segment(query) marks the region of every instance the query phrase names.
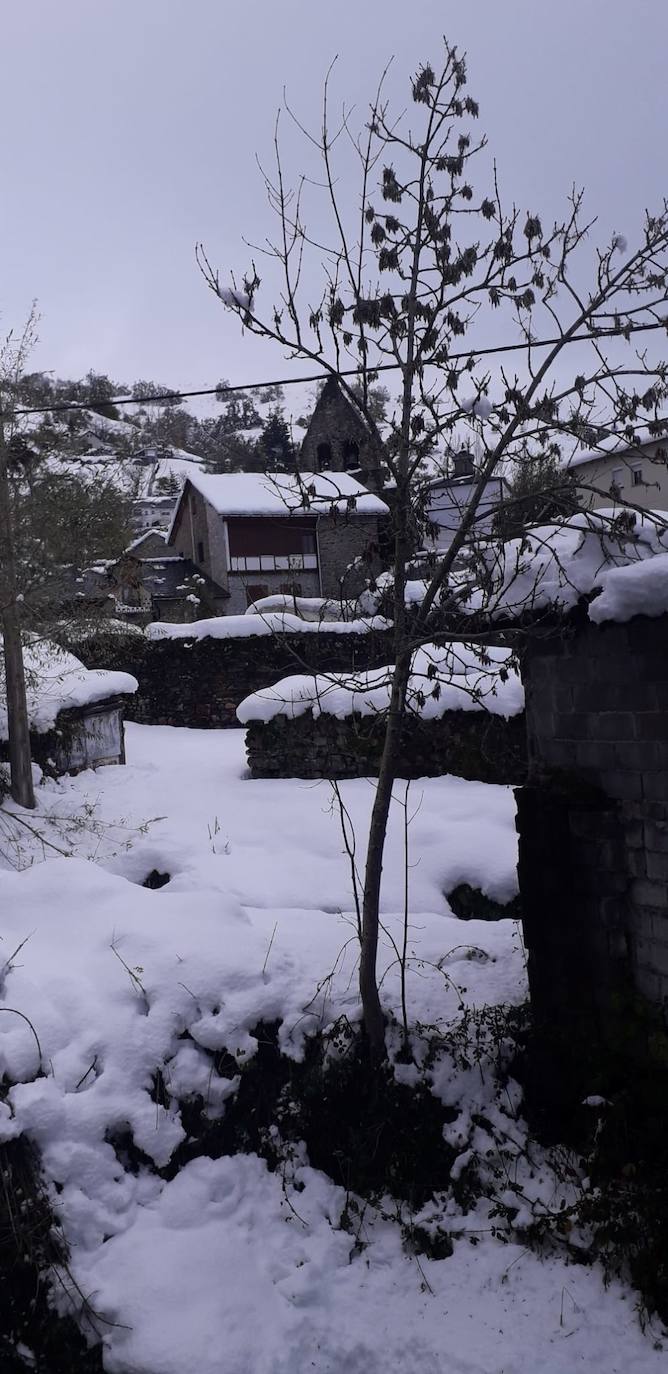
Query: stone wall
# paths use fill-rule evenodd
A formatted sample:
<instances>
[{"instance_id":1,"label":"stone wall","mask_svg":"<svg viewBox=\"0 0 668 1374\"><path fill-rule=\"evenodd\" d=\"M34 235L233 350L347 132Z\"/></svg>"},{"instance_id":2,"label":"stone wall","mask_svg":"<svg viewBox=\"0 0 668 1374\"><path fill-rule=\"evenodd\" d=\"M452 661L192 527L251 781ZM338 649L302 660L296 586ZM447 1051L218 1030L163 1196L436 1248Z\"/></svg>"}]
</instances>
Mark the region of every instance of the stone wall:
<instances>
[{"instance_id":1,"label":"stone wall","mask_svg":"<svg viewBox=\"0 0 668 1374\"><path fill-rule=\"evenodd\" d=\"M657 1007L668 1011L668 617L637 618L625 624L582 624L530 645L523 664L529 761L529 785L518 794L519 871L532 1000L538 1022L570 1032L577 1024L598 1026L605 1036L620 1007L639 994Z\"/></svg>"},{"instance_id":2,"label":"stone wall","mask_svg":"<svg viewBox=\"0 0 668 1374\"><path fill-rule=\"evenodd\" d=\"M309 711L293 720L281 715L266 723L250 722L245 742L252 777L351 778L377 775L383 743L383 722L376 717L351 716L343 720L324 714L314 718ZM486 782L520 784L527 773L524 716L508 719L481 711L450 711L437 720L426 721L414 716L405 722L397 774L405 779L449 773Z\"/></svg>"},{"instance_id":3,"label":"stone wall","mask_svg":"<svg viewBox=\"0 0 668 1374\"><path fill-rule=\"evenodd\" d=\"M147 640L137 635L103 635L67 645L88 668L101 667L131 672L139 681L139 692L127 703L126 718L144 723L205 728L239 727L235 708L248 695L290 674L314 672L348 672L383 666L392 655L390 631L361 634L324 631L229 638Z\"/></svg>"}]
</instances>

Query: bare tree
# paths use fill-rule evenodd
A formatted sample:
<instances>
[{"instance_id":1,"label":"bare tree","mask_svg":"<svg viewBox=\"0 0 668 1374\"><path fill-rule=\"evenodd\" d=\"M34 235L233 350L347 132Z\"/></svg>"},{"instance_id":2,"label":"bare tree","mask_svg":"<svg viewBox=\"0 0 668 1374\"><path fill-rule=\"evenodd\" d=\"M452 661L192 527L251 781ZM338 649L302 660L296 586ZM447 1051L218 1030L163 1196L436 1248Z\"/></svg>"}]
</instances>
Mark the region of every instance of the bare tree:
<instances>
[{"instance_id":1,"label":"bare tree","mask_svg":"<svg viewBox=\"0 0 668 1374\"><path fill-rule=\"evenodd\" d=\"M19 805L31 809L35 808L26 689L21 632L21 623L12 517L3 395L5 381L13 389L35 337L36 315L34 307L21 337L16 343L10 334L5 343L0 364L0 610L2 626L4 668L8 724L11 796Z\"/></svg>"},{"instance_id":2,"label":"bare tree","mask_svg":"<svg viewBox=\"0 0 668 1374\"><path fill-rule=\"evenodd\" d=\"M585 220L583 192L572 191L564 219L546 229L537 213L504 207L496 167L488 160L485 138L474 135L479 106L467 93L466 59L446 42L441 73L424 64L412 81L413 114L393 115L380 86L362 133L355 133L345 109L334 129L329 118L331 70L326 82L320 131L312 135L286 107L321 165L320 185L304 174L292 191L284 174L277 124L274 173L265 175L268 198L278 217L278 236L257 250L281 278L277 303L263 312L257 260L241 278L224 283L200 245L197 256L207 284L249 331L282 346L290 357L318 363L357 402L376 441L384 443L385 462L393 483L394 546L393 565L394 670L381 765L371 817L363 888L360 984L365 1028L373 1055L384 1053L384 1017L378 993L376 967L383 853L413 651L433 637L433 617L445 606L458 604L457 562L480 528L484 494L493 475L521 470L549 454L563 462L580 448L594 448L609 433L633 435L642 418L660 429L668 373L665 363L633 344L667 327L668 207L646 216L634 249L617 233L587 256L594 221ZM406 611L406 584L420 511L425 459L452 446L463 433L480 454L469 499L447 550L431 555L426 593L416 614ZM383 368L395 369L400 382L398 402L387 432L379 434L369 393ZM327 202L332 237L325 242L309 233L303 209L306 196L323 193ZM507 320L507 345L495 370L489 362L490 316ZM342 191L348 156L358 165L359 186L349 197ZM309 257L322 275L316 302L308 301L313 279ZM481 168L481 189L472 181L475 163Z\"/></svg>"}]
</instances>

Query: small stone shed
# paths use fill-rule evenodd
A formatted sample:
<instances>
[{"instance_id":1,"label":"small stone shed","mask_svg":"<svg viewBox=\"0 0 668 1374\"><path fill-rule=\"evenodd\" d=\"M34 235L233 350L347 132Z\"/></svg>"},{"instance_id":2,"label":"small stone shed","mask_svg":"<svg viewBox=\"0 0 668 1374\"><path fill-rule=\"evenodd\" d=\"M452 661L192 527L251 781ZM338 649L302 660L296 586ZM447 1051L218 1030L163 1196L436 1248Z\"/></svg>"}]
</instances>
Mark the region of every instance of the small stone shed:
<instances>
[{"instance_id":1,"label":"small stone shed","mask_svg":"<svg viewBox=\"0 0 668 1374\"><path fill-rule=\"evenodd\" d=\"M518 793L519 872L532 997L541 1019L554 1026L595 1021L605 1035L607 1021L634 991L668 1014L668 614L595 624L583 613L565 622L560 631L532 642L524 660L529 767L528 785Z\"/></svg>"},{"instance_id":2,"label":"small stone shed","mask_svg":"<svg viewBox=\"0 0 668 1374\"><path fill-rule=\"evenodd\" d=\"M520 783L526 770L522 685L512 667L506 667L511 650L498 648L477 649L461 643L425 645L414 654L397 772L406 779L450 773L487 782ZM248 726L246 744L252 777L351 778L378 775L393 668L387 666L363 673L294 675L250 695L237 709L238 719Z\"/></svg>"},{"instance_id":3,"label":"small stone shed","mask_svg":"<svg viewBox=\"0 0 668 1374\"><path fill-rule=\"evenodd\" d=\"M511 602L526 606L529 589L535 610L543 612L540 626L527 636L521 665L526 697L528 780L518 792L519 878L533 1017L560 1055L586 1058L591 1047L616 1042L629 1013L665 1018L668 1009L668 540L661 526L644 519L626 531L603 518L582 516L550 533L543 530L523 548L520 562L508 545L505 574L496 609L507 612Z\"/></svg>"},{"instance_id":4,"label":"small stone shed","mask_svg":"<svg viewBox=\"0 0 668 1374\"><path fill-rule=\"evenodd\" d=\"M32 759L51 777L77 773L85 769L125 762L123 715L125 703L138 689L136 678L124 672L87 669L73 654L50 642L33 637L24 644L24 653ZM0 697L0 759L8 759L6 701Z\"/></svg>"}]
</instances>

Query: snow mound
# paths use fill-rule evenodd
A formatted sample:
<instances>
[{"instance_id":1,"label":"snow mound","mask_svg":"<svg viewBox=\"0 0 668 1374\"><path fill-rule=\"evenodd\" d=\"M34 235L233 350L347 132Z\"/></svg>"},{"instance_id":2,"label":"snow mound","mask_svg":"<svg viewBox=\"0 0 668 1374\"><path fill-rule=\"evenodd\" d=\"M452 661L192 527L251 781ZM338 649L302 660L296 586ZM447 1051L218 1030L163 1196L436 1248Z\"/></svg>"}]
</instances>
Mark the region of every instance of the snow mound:
<instances>
[{"instance_id":1,"label":"snow mound","mask_svg":"<svg viewBox=\"0 0 668 1374\"><path fill-rule=\"evenodd\" d=\"M175 639L225 639L298 633L364 634L390 629L390 623L381 617L343 621L312 621L284 612L270 612L262 614L221 616L189 623L163 622L154 622L146 626L145 633L150 640Z\"/></svg>"},{"instance_id":2,"label":"snow mound","mask_svg":"<svg viewBox=\"0 0 668 1374\"><path fill-rule=\"evenodd\" d=\"M484 710L507 718L520 714L524 708L524 694L521 680L512 665L512 651L499 648L482 649L463 643L452 643L447 646L428 644L417 650L413 656L407 696L407 711L424 719L438 719L451 710ZM266 722L281 714L293 718L310 712L314 717L325 713L341 719L354 715L367 716L384 714L389 709L393 666L353 674L292 675L245 698L237 709L238 719L244 724L254 721Z\"/></svg>"},{"instance_id":3,"label":"snow mound","mask_svg":"<svg viewBox=\"0 0 668 1374\"><path fill-rule=\"evenodd\" d=\"M501 546L490 546L485 554L492 586L491 592L475 592L465 608L498 617L552 609L564 612L574 607L582 597L593 597L588 611L592 621L625 620L637 614L656 616L668 610L668 526L665 512L649 512L643 516L616 508L578 514L565 523L541 526Z\"/></svg>"},{"instance_id":4,"label":"snow mound","mask_svg":"<svg viewBox=\"0 0 668 1374\"><path fill-rule=\"evenodd\" d=\"M264 615L274 612L295 614L305 621L324 622L351 620L358 617L360 609L357 602L318 597L312 598L287 594L274 594L257 600L249 605L245 615Z\"/></svg>"}]
</instances>

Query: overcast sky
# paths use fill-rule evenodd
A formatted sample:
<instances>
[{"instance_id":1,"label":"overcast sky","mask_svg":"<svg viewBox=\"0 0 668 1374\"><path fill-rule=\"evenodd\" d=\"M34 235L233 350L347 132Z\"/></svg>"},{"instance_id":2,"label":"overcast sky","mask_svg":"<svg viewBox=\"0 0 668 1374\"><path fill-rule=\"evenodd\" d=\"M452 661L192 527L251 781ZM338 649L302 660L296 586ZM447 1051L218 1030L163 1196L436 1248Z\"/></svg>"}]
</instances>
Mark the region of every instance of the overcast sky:
<instances>
[{"instance_id":1,"label":"overcast sky","mask_svg":"<svg viewBox=\"0 0 668 1374\"><path fill-rule=\"evenodd\" d=\"M194 243L200 238L220 268L244 266L242 236L261 241L269 226L256 157L269 158L275 113L284 86L301 119L317 121L325 69L338 53L337 92L362 110L386 61L395 57L387 91L404 105L408 77L422 59L438 62L442 33L469 53L469 92L476 97L507 195L549 219L557 213L573 182L586 185L589 205L607 228L632 236L642 208L657 206L667 192L668 4L663 0L411 0L94 0L5 0L0 61L2 220L0 224L0 325L20 326L35 296L42 316L34 365L75 377L92 368L125 382L144 376L180 388L211 384L223 376L238 382L280 375L288 370L277 351L246 335L206 289L194 263ZM289 133L287 152L299 167L299 149Z\"/></svg>"}]
</instances>

